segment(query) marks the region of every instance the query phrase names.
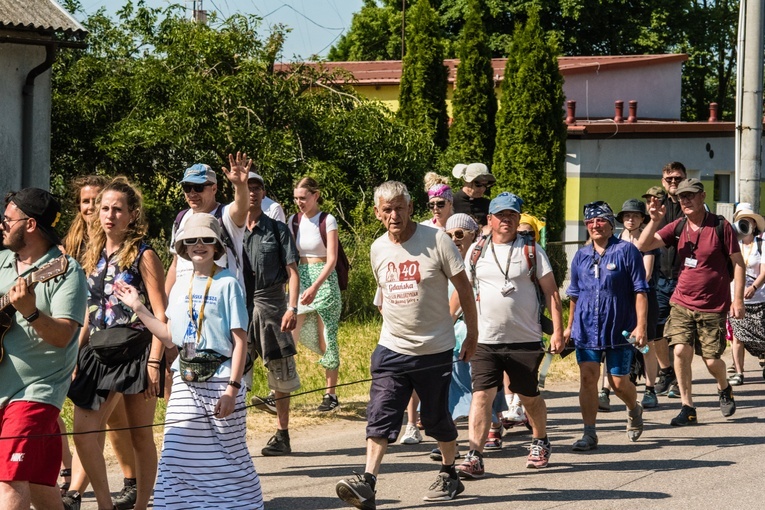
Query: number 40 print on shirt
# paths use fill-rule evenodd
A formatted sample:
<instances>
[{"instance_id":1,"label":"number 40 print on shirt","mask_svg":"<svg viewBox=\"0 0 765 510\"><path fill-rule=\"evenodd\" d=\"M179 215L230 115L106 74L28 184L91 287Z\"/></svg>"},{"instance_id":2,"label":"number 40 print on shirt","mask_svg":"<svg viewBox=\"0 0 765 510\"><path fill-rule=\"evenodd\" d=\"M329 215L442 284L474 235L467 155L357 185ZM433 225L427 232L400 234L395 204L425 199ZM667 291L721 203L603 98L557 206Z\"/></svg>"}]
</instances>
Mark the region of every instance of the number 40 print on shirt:
<instances>
[{"instance_id":1,"label":"number 40 print on shirt","mask_svg":"<svg viewBox=\"0 0 765 510\"><path fill-rule=\"evenodd\" d=\"M384 297L386 302L392 305L409 305L419 302L419 283L421 280L418 261L407 260L407 261L400 263L397 268L394 262L389 262L387 269Z\"/></svg>"}]
</instances>

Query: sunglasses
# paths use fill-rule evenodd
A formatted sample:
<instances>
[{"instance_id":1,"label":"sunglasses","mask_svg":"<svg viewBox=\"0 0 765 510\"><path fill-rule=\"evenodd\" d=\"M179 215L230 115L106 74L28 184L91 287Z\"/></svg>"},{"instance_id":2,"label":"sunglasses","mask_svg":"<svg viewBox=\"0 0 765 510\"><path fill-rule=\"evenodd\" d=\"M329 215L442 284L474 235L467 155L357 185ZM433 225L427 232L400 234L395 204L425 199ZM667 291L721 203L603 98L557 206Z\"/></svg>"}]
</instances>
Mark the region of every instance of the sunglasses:
<instances>
[{"instance_id":1,"label":"sunglasses","mask_svg":"<svg viewBox=\"0 0 765 510\"><path fill-rule=\"evenodd\" d=\"M682 177L665 177L663 178L666 182L671 183L675 183L675 184L679 183L685 179Z\"/></svg>"},{"instance_id":2,"label":"sunglasses","mask_svg":"<svg viewBox=\"0 0 765 510\"><path fill-rule=\"evenodd\" d=\"M446 200L442 200L438 201L428 202L428 208L433 209L437 208L440 209L444 208L446 204Z\"/></svg>"},{"instance_id":3,"label":"sunglasses","mask_svg":"<svg viewBox=\"0 0 765 510\"><path fill-rule=\"evenodd\" d=\"M477 188L483 188L490 189L494 184L495 183L483 182L474 182L474 186Z\"/></svg>"},{"instance_id":4,"label":"sunglasses","mask_svg":"<svg viewBox=\"0 0 765 510\"><path fill-rule=\"evenodd\" d=\"M213 245L217 243L217 239L213 237L202 237L198 238L191 238L183 239L183 244L186 246L193 246L199 243L206 245Z\"/></svg>"},{"instance_id":5,"label":"sunglasses","mask_svg":"<svg viewBox=\"0 0 765 510\"><path fill-rule=\"evenodd\" d=\"M27 220L31 218L28 218L10 219L0 214L0 222L4 228L11 229L13 224L14 226L18 221L22 221Z\"/></svg>"},{"instance_id":6,"label":"sunglasses","mask_svg":"<svg viewBox=\"0 0 765 510\"><path fill-rule=\"evenodd\" d=\"M694 192L685 192L678 195L678 199L680 200L689 201L694 199L698 193Z\"/></svg>"},{"instance_id":7,"label":"sunglasses","mask_svg":"<svg viewBox=\"0 0 765 510\"><path fill-rule=\"evenodd\" d=\"M188 194L192 191L198 193L202 193L206 187L211 186L213 183L197 184L183 183L182 186L183 191Z\"/></svg>"},{"instance_id":8,"label":"sunglasses","mask_svg":"<svg viewBox=\"0 0 765 510\"><path fill-rule=\"evenodd\" d=\"M588 227L593 226L599 226L604 225L607 223L609 223L606 219L602 218L592 218L594 219L585 220L584 224Z\"/></svg>"},{"instance_id":9,"label":"sunglasses","mask_svg":"<svg viewBox=\"0 0 765 510\"><path fill-rule=\"evenodd\" d=\"M467 231L466 231L462 229L458 229L453 232L446 232L447 235L451 238L456 240L460 240L464 239L465 236L471 232Z\"/></svg>"}]
</instances>

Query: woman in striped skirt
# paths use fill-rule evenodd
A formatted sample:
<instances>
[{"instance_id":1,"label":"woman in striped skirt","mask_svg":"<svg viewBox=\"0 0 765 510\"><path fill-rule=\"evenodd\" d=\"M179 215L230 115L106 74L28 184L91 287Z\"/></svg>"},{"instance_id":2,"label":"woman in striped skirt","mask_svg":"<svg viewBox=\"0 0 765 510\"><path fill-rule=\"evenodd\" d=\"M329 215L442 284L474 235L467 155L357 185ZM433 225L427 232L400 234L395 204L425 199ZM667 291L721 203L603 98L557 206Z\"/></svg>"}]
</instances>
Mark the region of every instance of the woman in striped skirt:
<instances>
[{"instance_id":1,"label":"woman in striped skirt","mask_svg":"<svg viewBox=\"0 0 765 510\"><path fill-rule=\"evenodd\" d=\"M241 383L246 361L246 341L247 313L242 289L232 273L215 265L214 259L225 253L218 222L211 214L197 213L192 215L176 238L175 248L178 255L192 261L195 267L190 281L178 280L170 293L166 325L155 317L140 303L133 287L122 285L114 292L120 299L134 310L149 329L168 347L177 346L181 354L173 365L173 387L167 409L163 446L154 498L154 507L172 509L263 509L263 500L259 481L246 444L246 414L244 396Z\"/></svg>"}]
</instances>

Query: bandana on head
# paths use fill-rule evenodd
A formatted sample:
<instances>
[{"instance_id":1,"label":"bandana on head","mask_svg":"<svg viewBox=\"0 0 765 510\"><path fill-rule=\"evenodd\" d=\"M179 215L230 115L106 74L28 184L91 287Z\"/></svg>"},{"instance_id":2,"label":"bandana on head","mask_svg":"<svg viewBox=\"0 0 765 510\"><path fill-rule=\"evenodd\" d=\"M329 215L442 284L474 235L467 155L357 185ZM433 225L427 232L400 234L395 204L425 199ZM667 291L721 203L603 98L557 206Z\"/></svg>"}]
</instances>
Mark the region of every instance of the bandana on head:
<instances>
[{"instance_id":1,"label":"bandana on head","mask_svg":"<svg viewBox=\"0 0 765 510\"><path fill-rule=\"evenodd\" d=\"M615 225L615 217L613 211L610 207L609 204L603 201L597 201L585 205L583 210L584 214L584 219L588 220L596 218L602 218L608 221L613 229Z\"/></svg>"},{"instance_id":2,"label":"bandana on head","mask_svg":"<svg viewBox=\"0 0 765 510\"><path fill-rule=\"evenodd\" d=\"M437 184L430 187L427 193L429 198L439 197L443 198L449 202L453 202L453 194L451 189L448 185L444 184Z\"/></svg>"}]
</instances>

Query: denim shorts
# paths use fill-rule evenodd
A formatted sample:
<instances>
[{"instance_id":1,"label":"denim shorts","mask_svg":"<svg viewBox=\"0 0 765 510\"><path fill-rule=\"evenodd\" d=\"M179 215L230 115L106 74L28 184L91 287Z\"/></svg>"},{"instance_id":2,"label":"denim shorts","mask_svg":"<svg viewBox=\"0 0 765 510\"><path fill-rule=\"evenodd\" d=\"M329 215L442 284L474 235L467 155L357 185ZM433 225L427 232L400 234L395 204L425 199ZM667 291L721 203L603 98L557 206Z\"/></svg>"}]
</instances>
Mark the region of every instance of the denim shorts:
<instances>
[{"instance_id":1,"label":"denim shorts","mask_svg":"<svg viewBox=\"0 0 765 510\"><path fill-rule=\"evenodd\" d=\"M604 349L586 349L576 348L577 363L590 362L601 363L605 357L606 368L611 376L625 376L630 374L632 361L634 354L634 348L628 345L627 346Z\"/></svg>"}]
</instances>

